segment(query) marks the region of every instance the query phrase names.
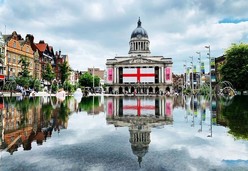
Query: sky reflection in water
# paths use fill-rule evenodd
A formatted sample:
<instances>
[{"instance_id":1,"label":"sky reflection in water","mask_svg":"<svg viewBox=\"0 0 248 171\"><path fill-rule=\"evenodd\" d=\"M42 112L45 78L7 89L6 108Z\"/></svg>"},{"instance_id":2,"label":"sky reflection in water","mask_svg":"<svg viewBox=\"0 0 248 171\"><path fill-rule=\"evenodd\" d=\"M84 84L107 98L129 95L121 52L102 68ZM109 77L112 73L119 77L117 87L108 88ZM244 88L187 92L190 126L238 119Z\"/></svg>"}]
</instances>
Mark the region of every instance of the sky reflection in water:
<instances>
[{"instance_id":1,"label":"sky reflection in water","mask_svg":"<svg viewBox=\"0 0 248 171\"><path fill-rule=\"evenodd\" d=\"M247 140L236 140L233 136L228 133L228 128L217 124L212 125L212 137L209 137L211 128L211 119L208 107L209 103L198 105L197 114L191 110L188 114L184 107L187 105L190 109L190 103L181 103L184 99L172 99L171 101L174 108L171 117L174 122L170 122L166 119L166 125L160 124L155 127L147 128L143 122L143 127L151 131L150 138L147 148L142 150L137 147L132 147L130 127L134 121L132 119L122 120L129 117L137 118L137 116L129 116L129 111L125 111L126 107L121 108L120 104L126 105L130 105L125 98L120 102L119 98L110 98L105 98L103 105L100 99L83 99L78 105L73 98L69 99L70 113L66 129L61 129L59 133L53 131L52 136L40 145L33 141L31 150L25 152L21 146L11 156L9 152L1 151L0 170L103 170L215 170L248 170L248 144ZM166 98L158 99L160 114L163 109L164 116L157 116L157 118L166 118ZM143 118L156 117L156 109L152 107L146 110L141 111L139 118L150 113L150 115ZM141 98L140 106L153 104L155 98L145 99ZM205 119L201 123L201 107L206 107ZM108 103L110 99L113 103L113 110L111 115L109 115ZM118 111L124 115L113 114ZM93 102L95 104L94 111L92 108ZM137 155L143 156L138 159ZM143 121L138 120L136 124ZM87 108L87 111L82 110ZM118 125L116 128L114 124ZM78 108L82 109L81 112Z\"/></svg>"}]
</instances>

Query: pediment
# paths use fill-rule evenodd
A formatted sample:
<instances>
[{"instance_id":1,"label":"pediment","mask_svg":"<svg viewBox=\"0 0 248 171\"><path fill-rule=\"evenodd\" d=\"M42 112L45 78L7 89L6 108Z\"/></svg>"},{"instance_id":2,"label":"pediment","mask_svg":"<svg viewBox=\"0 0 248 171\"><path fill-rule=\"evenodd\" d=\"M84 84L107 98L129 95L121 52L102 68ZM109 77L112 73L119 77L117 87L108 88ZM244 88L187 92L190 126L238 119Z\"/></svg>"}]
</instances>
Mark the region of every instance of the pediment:
<instances>
[{"instance_id":1,"label":"pediment","mask_svg":"<svg viewBox=\"0 0 248 171\"><path fill-rule=\"evenodd\" d=\"M140 57L142 58L134 58L119 62L117 63L120 64L145 64L143 63L155 64L159 62L154 60L144 58Z\"/></svg>"}]
</instances>

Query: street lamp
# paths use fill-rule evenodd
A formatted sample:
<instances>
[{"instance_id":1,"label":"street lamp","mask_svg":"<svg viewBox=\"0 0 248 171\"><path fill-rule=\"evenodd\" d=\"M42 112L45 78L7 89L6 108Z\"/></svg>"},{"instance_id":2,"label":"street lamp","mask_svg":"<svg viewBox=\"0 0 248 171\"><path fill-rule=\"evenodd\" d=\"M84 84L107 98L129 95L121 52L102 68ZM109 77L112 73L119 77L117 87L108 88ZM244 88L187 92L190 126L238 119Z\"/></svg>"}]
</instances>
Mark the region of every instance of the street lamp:
<instances>
[{"instance_id":1,"label":"street lamp","mask_svg":"<svg viewBox=\"0 0 248 171\"><path fill-rule=\"evenodd\" d=\"M209 59L209 68L210 82L210 99L212 96L212 86L211 81L212 83L211 76L211 61L210 48L210 44L209 46L205 46L205 48L207 48L209 50L207 54Z\"/></svg>"},{"instance_id":2,"label":"street lamp","mask_svg":"<svg viewBox=\"0 0 248 171\"><path fill-rule=\"evenodd\" d=\"M193 62L193 56L188 57L192 59L191 65L192 63L192 68L191 72L192 70L191 75L191 80L192 88L192 92L194 95L194 88L193 75L193 71L194 67Z\"/></svg>"},{"instance_id":3,"label":"street lamp","mask_svg":"<svg viewBox=\"0 0 248 171\"><path fill-rule=\"evenodd\" d=\"M201 88L201 81L202 77L201 72L201 52L196 52L199 56L198 61L199 59L200 69L200 81L199 82Z\"/></svg>"},{"instance_id":4,"label":"street lamp","mask_svg":"<svg viewBox=\"0 0 248 171\"><path fill-rule=\"evenodd\" d=\"M210 49L210 45L208 46L206 46L204 47L208 49L208 53L207 53L209 60L209 68L210 82L210 89L209 87L210 94L209 92L210 100L209 110L210 112L210 135L208 135L208 137L212 137L212 108L211 110L212 104L212 86L211 81L212 83L211 76L211 60Z\"/></svg>"},{"instance_id":5,"label":"street lamp","mask_svg":"<svg viewBox=\"0 0 248 171\"><path fill-rule=\"evenodd\" d=\"M183 87L186 88L187 88L187 62L188 61L184 60L185 64L183 65L185 70L185 73L183 79L184 77L184 83Z\"/></svg>"}]
</instances>

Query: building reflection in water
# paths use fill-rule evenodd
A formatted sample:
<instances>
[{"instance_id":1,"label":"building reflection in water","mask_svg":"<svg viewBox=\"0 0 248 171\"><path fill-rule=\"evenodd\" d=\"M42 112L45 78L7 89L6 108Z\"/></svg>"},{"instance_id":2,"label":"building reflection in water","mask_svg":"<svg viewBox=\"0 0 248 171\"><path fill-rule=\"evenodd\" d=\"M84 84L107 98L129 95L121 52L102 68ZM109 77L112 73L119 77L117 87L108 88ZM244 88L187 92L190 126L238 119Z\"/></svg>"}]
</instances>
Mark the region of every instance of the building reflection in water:
<instances>
[{"instance_id":1,"label":"building reflection in water","mask_svg":"<svg viewBox=\"0 0 248 171\"><path fill-rule=\"evenodd\" d=\"M212 125L220 125L227 126L227 121L221 112L222 108L231 104L230 101L223 101L212 99L211 104L207 99L202 96L195 96L161 97L105 97L101 96L97 97L81 97L77 100L70 96L63 101L51 97L27 98L6 98L0 97L0 151L5 150L12 154L19 148L26 150L32 149L32 143L36 143L37 145L41 145L55 133L59 133L61 129L67 129L69 115L76 112L84 111L89 115L97 115L105 111L107 123L112 124L116 127L129 127L131 148L133 152L138 158L140 164L142 159L148 151L149 145L151 142L150 136L151 132L151 128L160 128L172 124L173 118L173 108L182 108L186 112L181 114L189 124L189 127L199 127L198 132L204 132L204 128L208 127L207 131L208 137L212 137ZM209 106L213 112L209 115Z\"/></svg>"},{"instance_id":2,"label":"building reflection in water","mask_svg":"<svg viewBox=\"0 0 248 171\"><path fill-rule=\"evenodd\" d=\"M69 100L60 101L55 98L51 97L34 97L36 98L28 97L23 98L19 97L7 98L0 97L0 102L1 120L0 127L1 133L0 140L0 151L5 150L12 154L20 147L22 146L24 150L31 150L32 146L32 142L36 142L38 145L42 145L47 139L47 138L51 137L53 132L59 133L61 129L66 129L68 122L68 117L70 113L74 112L76 107L77 107L77 103L69 103Z\"/></svg>"},{"instance_id":3,"label":"building reflection in water","mask_svg":"<svg viewBox=\"0 0 248 171\"><path fill-rule=\"evenodd\" d=\"M222 122L220 116L219 119L217 113L219 107L219 117L220 115L220 110L221 106L218 101L214 98L213 97L211 103L206 97L202 96L184 96L182 100L182 105L185 110L185 118L187 121L191 120L191 126L194 127L199 124L195 122L199 122L200 127L198 131L198 132L202 132L203 130L203 124L205 123L209 128L209 132L207 136L210 137L212 137L212 126L215 125L219 124L225 126L226 126L226 121ZM211 114L209 109L209 108L211 108Z\"/></svg>"},{"instance_id":4,"label":"building reflection in water","mask_svg":"<svg viewBox=\"0 0 248 171\"><path fill-rule=\"evenodd\" d=\"M171 125L173 120L172 109L173 111L173 99L170 98L156 97L109 97L106 100L106 119L108 124L112 124L116 127L129 127L130 137L129 142L131 143L131 147L133 154L137 156L140 167L141 165L142 159L148 151L149 145L151 141L150 136L151 128L159 128L165 125Z\"/></svg>"}]
</instances>

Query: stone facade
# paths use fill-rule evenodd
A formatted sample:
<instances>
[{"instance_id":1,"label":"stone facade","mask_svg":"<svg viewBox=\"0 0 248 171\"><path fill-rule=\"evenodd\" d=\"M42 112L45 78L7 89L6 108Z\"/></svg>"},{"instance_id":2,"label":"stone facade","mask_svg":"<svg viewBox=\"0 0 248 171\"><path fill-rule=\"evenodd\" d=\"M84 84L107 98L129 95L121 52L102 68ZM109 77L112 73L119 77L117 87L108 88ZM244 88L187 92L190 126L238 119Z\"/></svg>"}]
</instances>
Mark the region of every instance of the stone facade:
<instances>
[{"instance_id":1,"label":"stone facade","mask_svg":"<svg viewBox=\"0 0 248 171\"><path fill-rule=\"evenodd\" d=\"M5 47L5 62L4 64L6 67L4 74L8 77L6 78L13 78L18 77L19 72L21 72L21 65L19 62L21 58L26 58L26 59L29 63L29 68L28 68L32 76L34 72L34 65L35 67L34 60L34 52L31 46L30 40L29 40L27 36L25 40L18 34L14 31L11 35L3 35L4 40L6 44L5 43L4 49Z\"/></svg>"},{"instance_id":2,"label":"stone facade","mask_svg":"<svg viewBox=\"0 0 248 171\"><path fill-rule=\"evenodd\" d=\"M165 58L162 56L154 56L150 55L149 41L147 32L141 26L141 22L139 18L137 25L137 28L132 32L131 37L129 44L130 45L129 56L117 56L112 59L107 59L106 65L107 71L106 69L107 74L105 84L106 82L106 93L117 93L121 94L126 93L151 94L164 94L165 92L172 91L172 58Z\"/></svg>"}]
</instances>

